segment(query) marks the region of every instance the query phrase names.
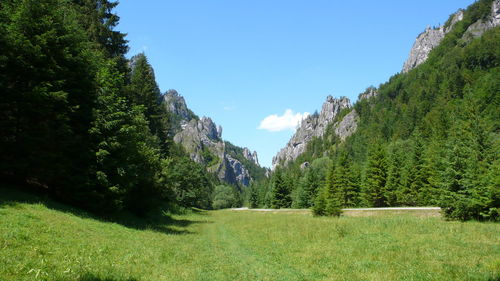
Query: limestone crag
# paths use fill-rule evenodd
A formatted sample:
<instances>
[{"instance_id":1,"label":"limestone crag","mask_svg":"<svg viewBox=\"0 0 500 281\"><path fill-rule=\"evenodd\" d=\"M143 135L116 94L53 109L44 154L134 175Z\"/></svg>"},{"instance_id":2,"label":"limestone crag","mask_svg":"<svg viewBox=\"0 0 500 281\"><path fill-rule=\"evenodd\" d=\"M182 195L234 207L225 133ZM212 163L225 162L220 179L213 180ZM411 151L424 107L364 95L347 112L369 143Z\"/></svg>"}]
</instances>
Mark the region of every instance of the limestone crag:
<instances>
[{"instance_id":1,"label":"limestone crag","mask_svg":"<svg viewBox=\"0 0 500 281\"><path fill-rule=\"evenodd\" d=\"M185 125L191 120L197 118L188 108L185 101L184 97L178 94L177 90L168 90L164 96L163 101L168 111L171 112L174 116L178 118L181 126Z\"/></svg>"},{"instance_id":2,"label":"limestone crag","mask_svg":"<svg viewBox=\"0 0 500 281\"><path fill-rule=\"evenodd\" d=\"M410 54L407 60L404 64L402 71L405 73L416 67L427 60L428 56L432 49L438 46L441 41L445 36L449 32L450 32L455 24L463 19L463 11L459 10L458 12L454 14L450 23L448 27L441 26L436 28L427 27L425 31L418 36L410 52Z\"/></svg>"},{"instance_id":3,"label":"limestone crag","mask_svg":"<svg viewBox=\"0 0 500 281\"><path fill-rule=\"evenodd\" d=\"M249 185L252 179L248 170L234 155L230 155L227 151L225 142L222 138L222 127L217 125L208 117L198 118L187 106L183 97L174 90L169 90L164 96L163 100L167 110L171 113L176 124L173 124L174 130L174 134L173 138L174 142L181 144L188 153L191 159L206 166L208 171L217 175L221 181L233 184L241 184L245 186ZM244 148L248 155L242 155L247 159L258 165L258 161L256 152L250 153L249 148Z\"/></svg>"},{"instance_id":4,"label":"limestone crag","mask_svg":"<svg viewBox=\"0 0 500 281\"><path fill-rule=\"evenodd\" d=\"M254 163L258 166L260 166L259 163L257 153L255 150L252 154L249 149L245 147L243 150L243 154L244 158Z\"/></svg>"},{"instance_id":5,"label":"limestone crag","mask_svg":"<svg viewBox=\"0 0 500 281\"><path fill-rule=\"evenodd\" d=\"M485 19L481 19L469 26L465 33L463 39L468 40L479 37L488 30L500 25L500 0L495 0L492 4L490 16Z\"/></svg>"},{"instance_id":6,"label":"limestone crag","mask_svg":"<svg viewBox=\"0 0 500 281\"><path fill-rule=\"evenodd\" d=\"M416 67L427 60L429 53L440 44L441 40L452 30L456 23L462 20L464 15L463 10L458 10L452 17L447 27L443 26L432 28L428 27L425 31L418 36L410 52L410 54L407 60L404 64L402 71L405 73ZM466 41L479 37L486 31L500 25L500 0L496 0L492 2L491 13L487 18L481 19L470 25L464 34L462 39Z\"/></svg>"},{"instance_id":7,"label":"limestone crag","mask_svg":"<svg viewBox=\"0 0 500 281\"><path fill-rule=\"evenodd\" d=\"M357 127L357 123L359 116L357 112L354 109L346 115L335 127L335 134L343 141L349 136L353 134L356 131Z\"/></svg>"},{"instance_id":8,"label":"limestone crag","mask_svg":"<svg viewBox=\"0 0 500 281\"><path fill-rule=\"evenodd\" d=\"M222 142L213 122L210 118L203 117L202 119L192 119L184 125L181 131L174 135L174 142L182 144L184 148L190 155L191 159L199 163L206 163L210 162L213 164L219 164L214 159L216 156L219 160L224 158L224 143ZM205 159L209 156L211 159ZM212 164L207 168L211 168Z\"/></svg>"},{"instance_id":9,"label":"limestone crag","mask_svg":"<svg viewBox=\"0 0 500 281\"><path fill-rule=\"evenodd\" d=\"M295 133L288 143L287 146L280 150L277 155L272 159L273 167L282 164L286 165L289 162L294 160L305 151L308 143L315 137L320 137L324 135L328 126L335 118L341 110L351 107L350 100L346 97L341 97L340 99L336 99L329 95L323 105L320 114L316 114L310 115L303 120ZM356 126L354 125L350 125L349 128ZM346 129L341 132L349 131Z\"/></svg>"},{"instance_id":10,"label":"limestone crag","mask_svg":"<svg viewBox=\"0 0 500 281\"><path fill-rule=\"evenodd\" d=\"M376 88L372 86L368 88L367 88L364 93L362 93L358 96L358 100L362 100L371 98L378 95L378 92Z\"/></svg>"}]
</instances>

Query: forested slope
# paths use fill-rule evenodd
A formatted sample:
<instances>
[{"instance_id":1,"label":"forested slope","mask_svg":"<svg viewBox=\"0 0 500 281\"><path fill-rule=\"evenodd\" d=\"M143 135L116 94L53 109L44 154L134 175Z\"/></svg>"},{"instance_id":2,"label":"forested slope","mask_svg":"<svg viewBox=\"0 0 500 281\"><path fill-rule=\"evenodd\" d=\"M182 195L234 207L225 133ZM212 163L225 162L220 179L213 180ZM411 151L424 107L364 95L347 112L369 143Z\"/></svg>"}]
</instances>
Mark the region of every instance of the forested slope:
<instances>
[{"instance_id":1,"label":"forested slope","mask_svg":"<svg viewBox=\"0 0 500 281\"><path fill-rule=\"evenodd\" d=\"M266 194L259 198L258 204L272 206L274 202L284 202L274 207L312 207L317 214L338 214L339 207L364 206L413 206L440 205L449 217L461 219L497 219L500 205L499 150L500 58L500 28L488 26L489 21L494 21L496 1L484 0L473 4L463 12L463 19L455 24L436 48L432 50L424 63L406 73L398 73L376 89L377 94L367 98L360 98L353 108L359 116L356 132L344 141L340 140L330 128L325 135L310 142L305 152L294 162L276 169L270 184L263 184L260 188ZM301 169L300 165L306 161L312 163L309 168ZM374 91L370 87L361 97ZM286 197L285 201L276 199Z\"/></svg>"}]
</instances>

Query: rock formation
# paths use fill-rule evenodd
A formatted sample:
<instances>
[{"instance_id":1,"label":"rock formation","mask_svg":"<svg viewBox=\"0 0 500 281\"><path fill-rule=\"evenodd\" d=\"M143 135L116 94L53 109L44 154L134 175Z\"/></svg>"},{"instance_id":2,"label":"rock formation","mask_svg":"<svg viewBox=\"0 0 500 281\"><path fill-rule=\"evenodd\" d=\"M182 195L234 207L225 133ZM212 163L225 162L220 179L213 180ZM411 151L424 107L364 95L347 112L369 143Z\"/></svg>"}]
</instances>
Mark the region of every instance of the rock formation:
<instances>
[{"instance_id":1,"label":"rock formation","mask_svg":"<svg viewBox=\"0 0 500 281\"><path fill-rule=\"evenodd\" d=\"M452 16L452 19L448 27L441 26L436 28L427 27L425 31L418 36L410 52L409 56L407 60L404 64L402 71L405 73L416 67L425 61L426 61L431 50L438 46L441 41L445 36L449 32L450 32L455 24L463 19L463 12L464 11L460 10Z\"/></svg>"},{"instance_id":2,"label":"rock formation","mask_svg":"<svg viewBox=\"0 0 500 281\"><path fill-rule=\"evenodd\" d=\"M361 93L358 97L358 100L368 99L373 97L377 95L378 95L377 89L375 87L371 86L366 89L365 92Z\"/></svg>"},{"instance_id":3,"label":"rock formation","mask_svg":"<svg viewBox=\"0 0 500 281\"><path fill-rule=\"evenodd\" d=\"M500 25L500 0L495 0L492 4L490 16L485 19L481 19L469 26L465 33L463 39L468 40L479 37L486 31Z\"/></svg>"},{"instance_id":4,"label":"rock formation","mask_svg":"<svg viewBox=\"0 0 500 281\"><path fill-rule=\"evenodd\" d=\"M206 166L208 171L216 174L222 181L233 184L239 183L245 186L249 185L252 179L248 170L238 159L236 155L231 155L227 152L226 145L222 138L222 127L217 125L208 117L198 118L187 106L183 97L174 90L169 90L164 96L163 100L167 110L172 114L172 118L176 124L173 124L174 128L174 134L173 138L174 142L181 144L193 161L200 163ZM250 153L249 148L244 148L242 157L258 165L257 152Z\"/></svg>"},{"instance_id":5,"label":"rock formation","mask_svg":"<svg viewBox=\"0 0 500 281\"><path fill-rule=\"evenodd\" d=\"M447 26L442 26L435 28L428 27L425 31L418 36L411 50L408 58L403 67L402 72L405 73L416 67L426 61L431 50L438 46L443 38L452 30L456 23L462 20L464 15L463 10L460 10L453 14ZM492 2L491 12L490 16L485 19L481 19L469 26L463 36L463 40L469 40L481 36L486 31L499 25L500 23L500 0L496 0Z\"/></svg>"},{"instance_id":6,"label":"rock formation","mask_svg":"<svg viewBox=\"0 0 500 281\"><path fill-rule=\"evenodd\" d=\"M341 110L352 107L347 97L341 97L340 99L336 99L329 95L323 105L320 114L314 114L307 117L303 120L295 133L285 148L281 149L279 153L272 159L273 167L282 163L286 165L289 162L294 160L305 151L308 143L315 137L320 137L324 135L328 126L335 118ZM348 134L352 134L352 127L355 130L356 125L344 123L342 130L338 131L346 134L340 137L344 139ZM352 116L348 117L354 122L357 119Z\"/></svg>"},{"instance_id":7,"label":"rock formation","mask_svg":"<svg viewBox=\"0 0 500 281\"><path fill-rule=\"evenodd\" d=\"M245 158L246 159L254 163L258 166L260 166L258 159L257 153L255 150L252 154L249 149L245 147L243 150L243 155Z\"/></svg>"}]
</instances>

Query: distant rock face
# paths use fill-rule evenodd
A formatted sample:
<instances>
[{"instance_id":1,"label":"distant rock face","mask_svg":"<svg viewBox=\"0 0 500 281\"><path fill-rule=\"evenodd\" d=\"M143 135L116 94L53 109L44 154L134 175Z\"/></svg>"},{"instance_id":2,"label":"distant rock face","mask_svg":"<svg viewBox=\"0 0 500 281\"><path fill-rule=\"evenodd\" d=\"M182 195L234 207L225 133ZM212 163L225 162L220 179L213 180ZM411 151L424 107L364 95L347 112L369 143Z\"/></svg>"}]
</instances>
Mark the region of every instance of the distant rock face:
<instances>
[{"instance_id":1,"label":"distant rock face","mask_svg":"<svg viewBox=\"0 0 500 281\"><path fill-rule=\"evenodd\" d=\"M208 117L203 117L200 119L189 110L183 97L178 94L175 90L169 90L164 96L164 103L168 111L174 115L180 123L179 129L175 133L173 138L174 142L181 144L188 153L191 159L195 162L205 164L208 171L214 173L223 181L233 184L239 183L245 186L249 185L252 179L248 170L240 161L227 153L226 146L222 138L222 127L217 125ZM257 152L250 153L249 148L243 148L243 156L258 165Z\"/></svg>"},{"instance_id":2,"label":"distant rock face","mask_svg":"<svg viewBox=\"0 0 500 281\"><path fill-rule=\"evenodd\" d=\"M465 33L463 39L468 40L479 37L488 30L500 25L500 0L495 0L492 4L490 16L485 19L482 19L476 22L469 26Z\"/></svg>"},{"instance_id":3,"label":"distant rock face","mask_svg":"<svg viewBox=\"0 0 500 281\"><path fill-rule=\"evenodd\" d=\"M368 99L378 95L377 89L376 88L372 86L372 87L367 88L364 93L362 93L358 96L358 100Z\"/></svg>"},{"instance_id":4,"label":"distant rock face","mask_svg":"<svg viewBox=\"0 0 500 281\"><path fill-rule=\"evenodd\" d=\"M432 49L438 46L441 41L449 31L451 31L455 24L463 19L463 11L459 10L453 17L450 25L446 28L442 26L435 28L427 27L425 31L418 36L410 52L410 54L406 62L404 63L402 71L405 73L416 67L427 60L428 56Z\"/></svg>"},{"instance_id":5,"label":"distant rock face","mask_svg":"<svg viewBox=\"0 0 500 281\"><path fill-rule=\"evenodd\" d=\"M455 24L463 19L463 10L459 10L454 14L448 27L441 26L437 28L432 28L428 27L425 31L418 36L411 50L408 58L403 67L402 72L405 73L416 67L426 61L431 50L438 46L441 41L445 36L448 33L452 30ZM463 36L464 41L479 37L486 31L500 25L500 0L496 0L492 2L491 13L486 19L481 19L469 26Z\"/></svg>"},{"instance_id":6,"label":"distant rock face","mask_svg":"<svg viewBox=\"0 0 500 281\"><path fill-rule=\"evenodd\" d=\"M357 122L359 117L356 111L354 109L346 115L335 127L335 134L343 141L349 136L353 134L356 131L357 127Z\"/></svg>"},{"instance_id":7,"label":"distant rock face","mask_svg":"<svg viewBox=\"0 0 500 281\"><path fill-rule=\"evenodd\" d=\"M260 166L258 159L257 153L255 150L252 154L249 149L245 147L243 150L243 155L245 158L246 159L254 163L258 166Z\"/></svg>"},{"instance_id":8,"label":"distant rock face","mask_svg":"<svg viewBox=\"0 0 500 281\"><path fill-rule=\"evenodd\" d=\"M168 111L181 118L181 125L184 125L192 119L194 118L193 114L188 110L184 97L178 94L177 90L168 90L164 97L164 103L166 106Z\"/></svg>"},{"instance_id":9,"label":"distant rock face","mask_svg":"<svg viewBox=\"0 0 500 281\"><path fill-rule=\"evenodd\" d=\"M315 137L319 137L323 136L328 126L335 118L342 109L349 108L351 107L350 100L346 97L341 97L340 99L336 99L329 95L324 103L320 114L314 114L309 116L302 121L299 127L285 148L281 149L279 153L274 157L272 162L274 167L282 163L286 165L289 162L294 160L305 151L308 143Z\"/></svg>"}]
</instances>

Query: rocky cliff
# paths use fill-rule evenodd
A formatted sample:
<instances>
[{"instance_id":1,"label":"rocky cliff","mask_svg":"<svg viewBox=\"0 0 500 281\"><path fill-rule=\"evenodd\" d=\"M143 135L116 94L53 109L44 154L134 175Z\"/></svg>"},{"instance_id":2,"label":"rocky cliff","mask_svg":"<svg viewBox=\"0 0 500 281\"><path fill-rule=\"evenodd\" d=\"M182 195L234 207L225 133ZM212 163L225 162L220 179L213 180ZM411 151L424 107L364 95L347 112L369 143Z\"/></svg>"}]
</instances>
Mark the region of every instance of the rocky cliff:
<instances>
[{"instance_id":1,"label":"rocky cliff","mask_svg":"<svg viewBox=\"0 0 500 281\"><path fill-rule=\"evenodd\" d=\"M408 58L406 62L404 63L402 71L405 73L416 67L422 63L427 59L429 54L431 50L438 46L441 41L445 36L449 32L450 32L455 24L463 19L463 12L464 11L460 10L453 15L450 23L448 27L442 26L435 28L427 27L425 31L418 36L411 50Z\"/></svg>"},{"instance_id":2,"label":"rocky cliff","mask_svg":"<svg viewBox=\"0 0 500 281\"><path fill-rule=\"evenodd\" d=\"M217 175L220 180L232 184L240 184L244 186L248 186L252 180L249 169L238 159L243 157L260 168L258 161L258 157L256 152L251 153L248 148L243 148L238 150L244 152L240 155L234 150L228 151L226 144L222 138L222 127L217 125L208 117L198 118L187 106L184 98L174 90L170 90L163 96L163 101L166 109L171 113L174 125L173 138L174 142L181 144L189 155L191 159L206 166L208 171Z\"/></svg>"},{"instance_id":3,"label":"rocky cliff","mask_svg":"<svg viewBox=\"0 0 500 281\"><path fill-rule=\"evenodd\" d=\"M500 25L500 0L496 0L492 2L491 13L487 18L481 19L470 25L464 35L463 39L468 40L479 37L486 31Z\"/></svg>"},{"instance_id":4,"label":"rocky cliff","mask_svg":"<svg viewBox=\"0 0 500 281\"><path fill-rule=\"evenodd\" d=\"M456 24L463 19L464 13L462 9L453 14L446 25L434 28L427 27L425 31L418 36L411 50L408 58L403 66L402 72L405 73L416 67L427 60L430 52L439 45L441 41L453 28ZM493 0L491 8L491 13L487 18L481 19L469 26L463 37L464 40L469 40L481 36L486 31L499 25L500 23L500 0Z\"/></svg>"},{"instance_id":5,"label":"rocky cliff","mask_svg":"<svg viewBox=\"0 0 500 281\"><path fill-rule=\"evenodd\" d=\"M350 100L346 97L341 97L340 99L336 99L331 96L328 96L324 104L320 113L311 115L304 119L293 136L288 143L273 159L273 167L282 164L286 165L289 162L294 160L305 151L308 143L315 137L319 137L323 136L328 126L337 116L341 110L351 108ZM357 114L353 111L352 111L341 120L341 121L334 125L335 133L342 139L344 139L355 131L356 127Z\"/></svg>"}]
</instances>

